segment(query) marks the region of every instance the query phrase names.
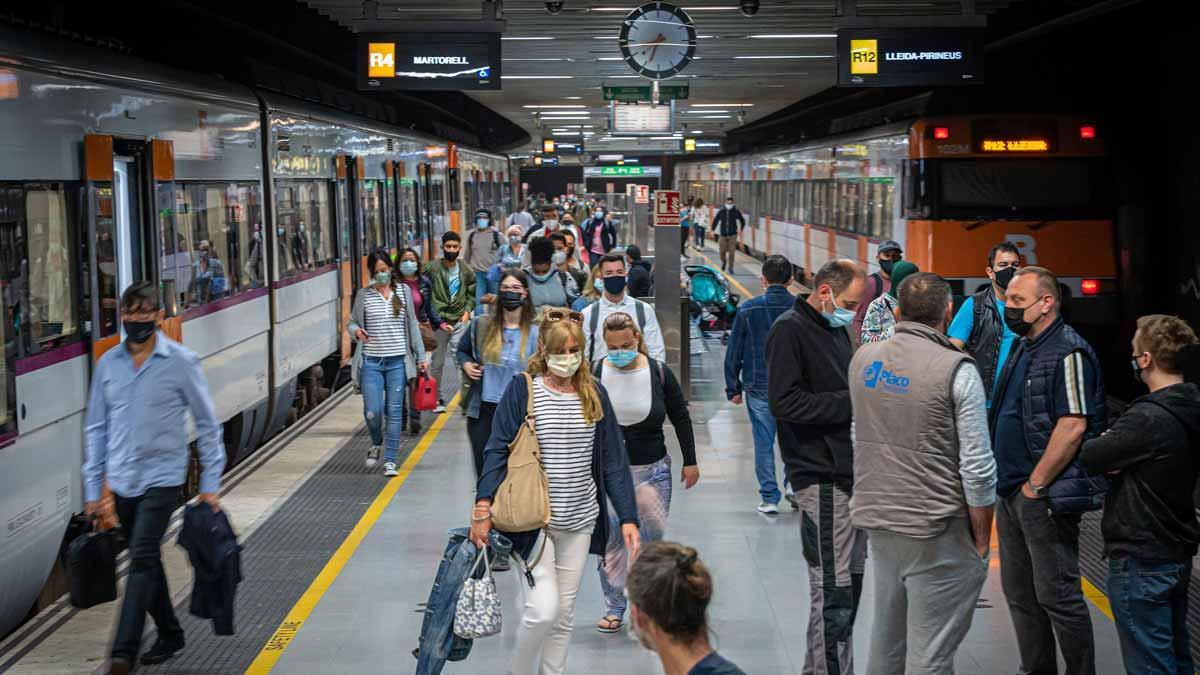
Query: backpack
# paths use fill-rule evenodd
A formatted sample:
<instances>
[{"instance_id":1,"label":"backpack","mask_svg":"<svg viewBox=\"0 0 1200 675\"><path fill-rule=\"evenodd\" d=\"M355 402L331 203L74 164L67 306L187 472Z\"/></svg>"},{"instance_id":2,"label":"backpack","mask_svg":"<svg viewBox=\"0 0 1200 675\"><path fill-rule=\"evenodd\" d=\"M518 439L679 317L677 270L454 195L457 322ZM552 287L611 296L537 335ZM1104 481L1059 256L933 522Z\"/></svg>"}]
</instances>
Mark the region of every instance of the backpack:
<instances>
[{"instance_id":1,"label":"backpack","mask_svg":"<svg viewBox=\"0 0 1200 675\"><path fill-rule=\"evenodd\" d=\"M594 360L594 351L596 340L595 334L599 324L599 316L600 312L597 306L590 319L588 336L592 339L589 343L587 361L591 364ZM635 302L635 317L638 327L638 331L644 333L644 328L646 320L645 315L644 302L633 298Z\"/></svg>"},{"instance_id":2,"label":"backpack","mask_svg":"<svg viewBox=\"0 0 1200 675\"><path fill-rule=\"evenodd\" d=\"M883 293L884 282L881 276L876 272L868 276L875 282L873 297L872 295L871 301L880 297Z\"/></svg>"},{"instance_id":3,"label":"backpack","mask_svg":"<svg viewBox=\"0 0 1200 675\"><path fill-rule=\"evenodd\" d=\"M492 251L494 252L499 250L502 245L498 231L494 229L491 231L493 238ZM478 230L470 234L470 243L473 249L474 245L474 238L478 231Z\"/></svg>"},{"instance_id":4,"label":"backpack","mask_svg":"<svg viewBox=\"0 0 1200 675\"><path fill-rule=\"evenodd\" d=\"M506 476L493 497L492 516L495 527L502 532L525 532L545 528L549 523L551 514L548 479L542 463L539 443L536 434L534 404L534 387L532 379L527 373L523 373L527 388L527 406L526 415L516 436L510 444Z\"/></svg>"}]
</instances>

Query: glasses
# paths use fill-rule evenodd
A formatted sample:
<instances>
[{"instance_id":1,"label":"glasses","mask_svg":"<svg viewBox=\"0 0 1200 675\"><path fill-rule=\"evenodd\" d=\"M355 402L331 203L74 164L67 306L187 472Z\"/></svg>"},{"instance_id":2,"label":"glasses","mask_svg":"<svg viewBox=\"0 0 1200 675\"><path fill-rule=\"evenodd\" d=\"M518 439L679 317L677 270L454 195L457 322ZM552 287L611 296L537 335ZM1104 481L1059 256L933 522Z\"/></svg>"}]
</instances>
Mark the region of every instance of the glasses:
<instances>
[{"instance_id":1,"label":"glasses","mask_svg":"<svg viewBox=\"0 0 1200 675\"><path fill-rule=\"evenodd\" d=\"M554 322L564 320L570 321L578 325L582 325L583 321L583 315L575 311L556 308L544 310L544 320L548 322Z\"/></svg>"}]
</instances>

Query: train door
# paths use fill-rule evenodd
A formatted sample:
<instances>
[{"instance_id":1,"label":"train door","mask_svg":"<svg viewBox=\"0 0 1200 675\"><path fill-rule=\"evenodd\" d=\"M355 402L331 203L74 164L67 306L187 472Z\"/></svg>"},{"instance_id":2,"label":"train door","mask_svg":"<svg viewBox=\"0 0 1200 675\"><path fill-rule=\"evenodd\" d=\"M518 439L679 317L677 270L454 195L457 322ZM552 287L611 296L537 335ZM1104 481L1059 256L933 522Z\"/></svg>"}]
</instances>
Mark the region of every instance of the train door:
<instances>
[{"instance_id":1,"label":"train door","mask_svg":"<svg viewBox=\"0 0 1200 675\"><path fill-rule=\"evenodd\" d=\"M419 183L418 190L423 208L422 238L425 243L424 259L431 260L434 256L434 242L436 215L434 211L434 188L432 179L433 169L432 164L424 163L419 165Z\"/></svg>"},{"instance_id":2,"label":"train door","mask_svg":"<svg viewBox=\"0 0 1200 675\"><path fill-rule=\"evenodd\" d=\"M137 281L147 280L159 282L167 318L161 327L171 337L181 340L181 321L178 315L178 294L187 292L191 276L190 257L174 230L174 168L172 144L168 141L116 139L110 136L90 135L84 140L88 182L88 240L95 243L89 249L90 288L93 356L97 357L122 340L119 312L120 296L129 285Z\"/></svg>"}]
</instances>

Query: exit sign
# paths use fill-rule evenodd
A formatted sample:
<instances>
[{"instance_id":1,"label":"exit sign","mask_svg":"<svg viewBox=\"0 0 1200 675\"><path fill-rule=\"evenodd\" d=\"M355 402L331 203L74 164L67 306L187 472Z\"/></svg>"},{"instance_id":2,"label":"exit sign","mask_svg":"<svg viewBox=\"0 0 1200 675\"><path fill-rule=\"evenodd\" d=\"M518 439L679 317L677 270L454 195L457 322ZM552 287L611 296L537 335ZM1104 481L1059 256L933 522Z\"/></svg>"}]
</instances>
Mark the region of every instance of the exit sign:
<instances>
[{"instance_id":1,"label":"exit sign","mask_svg":"<svg viewBox=\"0 0 1200 675\"><path fill-rule=\"evenodd\" d=\"M622 165L620 166L601 166L585 167L584 172L585 177L591 178L604 177L662 177L662 168L658 166Z\"/></svg>"}]
</instances>

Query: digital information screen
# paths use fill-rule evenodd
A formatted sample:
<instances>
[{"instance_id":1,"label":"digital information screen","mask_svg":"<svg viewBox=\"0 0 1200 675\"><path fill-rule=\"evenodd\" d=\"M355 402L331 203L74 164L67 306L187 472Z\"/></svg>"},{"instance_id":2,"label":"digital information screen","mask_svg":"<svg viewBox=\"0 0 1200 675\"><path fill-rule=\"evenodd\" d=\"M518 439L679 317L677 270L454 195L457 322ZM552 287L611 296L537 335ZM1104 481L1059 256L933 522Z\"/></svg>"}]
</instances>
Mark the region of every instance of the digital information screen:
<instances>
[{"instance_id":1,"label":"digital information screen","mask_svg":"<svg viewBox=\"0 0 1200 675\"><path fill-rule=\"evenodd\" d=\"M429 91L499 90L501 86L501 46L499 33L427 33L423 34L401 33L366 33L358 35L356 67L359 89L366 91L386 91L390 90Z\"/></svg>"},{"instance_id":2,"label":"digital information screen","mask_svg":"<svg viewBox=\"0 0 1200 675\"><path fill-rule=\"evenodd\" d=\"M653 107L647 103L612 103L612 119L611 130L613 134L656 134L671 133L673 129L673 117L674 101L669 104L663 104Z\"/></svg>"},{"instance_id":3,"label":"digital information screen","mask_svg":"<svg viewBox=\"0 0 1200 675\"><path fill-rule=\"evenodd\" d=\"M858 87L936 86L982 84L984 56L981 30L976 28L907 29L856 29L839 29L837 43L839 86Z\"/></svg>"}]
</instances>

